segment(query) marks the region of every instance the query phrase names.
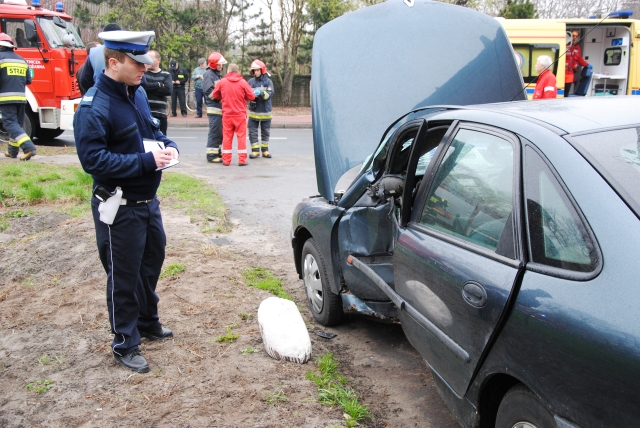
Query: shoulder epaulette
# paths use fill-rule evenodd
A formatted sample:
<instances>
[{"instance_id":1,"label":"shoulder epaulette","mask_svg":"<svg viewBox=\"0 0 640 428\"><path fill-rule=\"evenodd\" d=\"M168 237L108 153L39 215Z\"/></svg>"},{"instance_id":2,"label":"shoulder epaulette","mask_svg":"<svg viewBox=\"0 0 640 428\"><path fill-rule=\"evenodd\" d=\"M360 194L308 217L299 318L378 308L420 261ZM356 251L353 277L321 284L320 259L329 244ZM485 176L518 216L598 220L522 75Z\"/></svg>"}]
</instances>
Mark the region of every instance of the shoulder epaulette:
<instances>
[{"instance_id":1,"label":"shoulder epaulette","mask_svg":"<svg viewBox=\"0 0 640 428\"><path fill-rule=\"evenodd\" d=\"M90 88L89 89L82 98L80 103L81 107L83 105L92 105L93 100L96 92L97 92L97 88L95 86Z\"/></svg>"}]
</instances>

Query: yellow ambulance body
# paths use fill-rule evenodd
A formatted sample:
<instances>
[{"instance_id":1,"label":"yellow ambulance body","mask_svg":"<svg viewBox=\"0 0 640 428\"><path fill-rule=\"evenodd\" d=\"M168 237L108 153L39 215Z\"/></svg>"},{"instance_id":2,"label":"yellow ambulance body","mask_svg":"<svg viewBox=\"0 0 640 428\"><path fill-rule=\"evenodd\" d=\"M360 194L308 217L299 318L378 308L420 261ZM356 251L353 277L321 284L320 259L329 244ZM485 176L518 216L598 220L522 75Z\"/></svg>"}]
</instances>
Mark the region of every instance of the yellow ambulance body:
<instances>
[{"instance_id":1,"label":"yellow ambulance body","mask_svg":"<svg viewBox=\"0 0 640 428\"><path fill-rule=\"evenodd\" d=\"M566 43L570 39L572 31L576 30L580 33L579 42L583 57L592 67L593 73L585 87L585 96L640 95L640 20L608 18L604 19L545 19L523 20L499 18L513 45L517 60L522 61L521 69L529 98L532 96L537 76L534 66L538 56L547 55L557 61L551 69L556 76L558 89L558 97L566 97L564 85ZM576 82L580 77L580 68L576 74Z\"/></svg>"}]
</instances>

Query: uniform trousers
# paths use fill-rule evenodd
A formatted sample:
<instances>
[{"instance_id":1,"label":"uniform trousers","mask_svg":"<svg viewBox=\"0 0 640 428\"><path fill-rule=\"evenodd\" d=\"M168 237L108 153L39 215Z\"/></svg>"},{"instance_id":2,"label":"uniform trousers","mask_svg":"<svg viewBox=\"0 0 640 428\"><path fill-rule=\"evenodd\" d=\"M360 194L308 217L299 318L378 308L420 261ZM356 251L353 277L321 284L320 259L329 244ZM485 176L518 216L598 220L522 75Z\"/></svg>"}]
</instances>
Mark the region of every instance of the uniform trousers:
<instances>
[{"instance_id":1,"label":"uniform trousers","mask_svg":"<svg viewBox=\"0 0 640 428\"><path fill-rule=\"evenodd\" d=\"M94 197L91 204L94 219L99 256L107 276L107 302L110 326L113 334L112 350L115 355L125 355L137 349L140 342L140 330L153 330L159 327L158 304L159 298L155 291L165 256L166 239L161 216L158 199L132 206L121 205L111 226L100 221L98 209L99 201Z\"/></svg>"},{"instance_id":2,"label":"uniform trousers","mask_svg":"<svg viewBox=\"0 0 640 428\"><path fill-rule=\"evenodd\" d=\"M232 157L232 144L234 132L237 136L238 144L238 152L239 164L245 164L247 157L246 142L247 124L247 120L246 116L238 116L224 115L222 119L223 127L223 135L222 160L224 164L230 164Z\"/></svg>"},{"instance_id":3,"label":"uniform trousers","mask_svg":"<svg viewBox=\"0 0 640 428\"><path fill-rule=\"evenodd\" d=\"M248 123L249 140L250 140L252 152L267 152L271 126L271 119L259 119L249 118ZM261 145L258 136L258 131L259 127L261 131Z\"/></svg>"},{"instance_id":4,"label":"uniform trousers","mask_svg":"<svg viewBox=\"0 0 640 428\"><path fill-rule=\"evenodd\" d=\"M197 88L196 86L195 90L196 102L196 116L201 117L203 113L202 111L202 107L204 98L204 93L202 88Z\"/></svg>"},{"instance_id":5,"label":"uniform trousers","mask_svg":"<svg viewBox=\"0 0 640 428\"><path fill-rule=\"evenodd\" d=\"M14 157L18 155L20 147L26 153L31 151L35 151L36 147L29 137L23 129L26 103L10 103L8 104L0 104L0 113L2 116L2 125L6 132L9 134L10 138L8 146L8 152Z\"/></svg>"},{"instance_id":6,"label":"uniform trousers","mask_svg":"<svg viewBox=\"0 0 640 428\"><path fill-rule=\"evenodd\" d=\"M207 161L210 161L216 158L220 157L220 148L222 141L223 126L222 123L222 115L214 114L208 114L209 126L209 131L208 135L206 153Z\"/></svg>"},{"instance_id":7,"label":"uniform trousers","mask_svg":"<svg viewBox=\"0 0 640 428\"><path fill-rule=\"evenodd\" d=\"M184 87L180 86L173 86L171 98L171 103L172 101L171 107L172 115L176 116L177 102L175 101L179 100L180 109L183 116L187 116L187 112L185 98L185 91Z\"/></svg>"}]
</instances>

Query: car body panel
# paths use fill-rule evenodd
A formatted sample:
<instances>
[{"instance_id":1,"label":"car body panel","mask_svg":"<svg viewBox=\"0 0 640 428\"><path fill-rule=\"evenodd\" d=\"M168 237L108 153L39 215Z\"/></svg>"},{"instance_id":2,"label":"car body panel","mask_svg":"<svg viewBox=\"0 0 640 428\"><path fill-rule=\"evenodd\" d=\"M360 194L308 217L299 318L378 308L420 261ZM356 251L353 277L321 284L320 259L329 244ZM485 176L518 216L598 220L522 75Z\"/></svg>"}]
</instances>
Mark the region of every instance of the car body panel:
<instances>
[{"instance_id":1,"label":"car body panel","mask_svg":"<svg viewBox=\"0 0 640 428\"><path fill-rule=\"evenodd\" d=\"M314 38L312 69L312 110L315 159L319 193L331 201L338 180L345 172L363 161L377 145L386 127L396 118L414 108L438 104L464 105L524 99L522 78L506 33L497 21L476 11L443 3L417 0L411 8L399 0L392 0L346 14L320 27Z\"/></svg>"}]
</instances>

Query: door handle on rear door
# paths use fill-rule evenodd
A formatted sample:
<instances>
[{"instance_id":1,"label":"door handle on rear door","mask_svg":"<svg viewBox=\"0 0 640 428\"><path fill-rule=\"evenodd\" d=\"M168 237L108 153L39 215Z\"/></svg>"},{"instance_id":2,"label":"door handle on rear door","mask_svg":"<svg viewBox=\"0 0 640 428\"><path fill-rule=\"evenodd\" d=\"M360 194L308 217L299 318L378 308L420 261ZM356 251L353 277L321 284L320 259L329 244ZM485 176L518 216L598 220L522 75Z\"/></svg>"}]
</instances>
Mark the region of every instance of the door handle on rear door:
<instances>
[{"instance_id":1,"label":"door handle on rear door","mask_svg":"<svg viewBox=\"0 0 640 428\"><path fill-rule=\"evenodd\" d=\"M464 284L462 288L462 296L465 301L472 306L479 308L485 306L487 299L487 295L486 291L484 287L478 283L473 281L469 281Z\"/></svg>"}]
</instances>

